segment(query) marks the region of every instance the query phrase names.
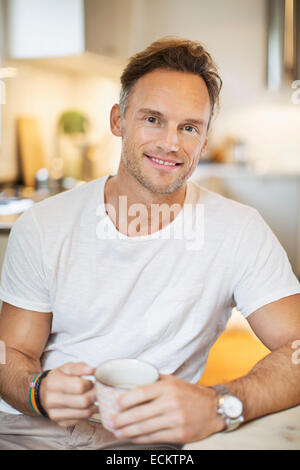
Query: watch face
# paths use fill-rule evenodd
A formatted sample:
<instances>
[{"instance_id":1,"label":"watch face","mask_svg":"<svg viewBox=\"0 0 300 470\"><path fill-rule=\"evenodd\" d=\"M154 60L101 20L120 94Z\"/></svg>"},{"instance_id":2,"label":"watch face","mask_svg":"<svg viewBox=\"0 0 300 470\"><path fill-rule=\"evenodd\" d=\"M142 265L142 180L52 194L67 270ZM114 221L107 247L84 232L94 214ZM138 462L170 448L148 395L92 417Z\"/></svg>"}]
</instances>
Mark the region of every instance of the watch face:
<instances>
[{"instance_id":1,"label":"watch face","mask_svg":"<svg viewBox=\"0 0 300 470\"><path fill-rule=\"evenodd\" d=\"M225 397L223 404L223 409L225 413L228 417L233 419L238 417L242 414L243 408L242 402L237 398L233 396L227 396L229 397Z\"/></svg>"}]
</instances>

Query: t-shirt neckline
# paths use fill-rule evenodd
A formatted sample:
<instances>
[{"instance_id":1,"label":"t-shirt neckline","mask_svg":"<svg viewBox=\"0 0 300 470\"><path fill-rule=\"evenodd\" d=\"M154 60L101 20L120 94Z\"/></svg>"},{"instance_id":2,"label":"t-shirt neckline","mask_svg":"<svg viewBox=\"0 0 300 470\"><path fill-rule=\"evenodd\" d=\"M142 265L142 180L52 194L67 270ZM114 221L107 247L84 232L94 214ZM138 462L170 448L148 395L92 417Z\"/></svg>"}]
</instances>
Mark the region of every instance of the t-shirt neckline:
<instances>
[{"instance_id":1,"label":"t-shirt neckline","mask_svg":"<svg viewBox=\"0 0 300 470\"><path fill-rule=\"evenodd\" d=\"M190 199L190 186L188 180L187 183L185 198L184 203L182 208L175 218L167 225L162 229L155 232L147 235L143 235L135 237L130 237L117 230L117 229L112 221L105 211L105 201L104 197L105 185L109 177L115 176L115 174L107 174L103 179L103 184L101 190L101 200L100 202L103 207L103 214L102 214L105 219L105 224L113 237L119 239L126 240L129 242L135 242L148 241L148 240L165 238L166 234L171 233L171 231L175 229L176 226L182 222L183 217L185 208L188 203Z\"/></svg>"}]
</instances>

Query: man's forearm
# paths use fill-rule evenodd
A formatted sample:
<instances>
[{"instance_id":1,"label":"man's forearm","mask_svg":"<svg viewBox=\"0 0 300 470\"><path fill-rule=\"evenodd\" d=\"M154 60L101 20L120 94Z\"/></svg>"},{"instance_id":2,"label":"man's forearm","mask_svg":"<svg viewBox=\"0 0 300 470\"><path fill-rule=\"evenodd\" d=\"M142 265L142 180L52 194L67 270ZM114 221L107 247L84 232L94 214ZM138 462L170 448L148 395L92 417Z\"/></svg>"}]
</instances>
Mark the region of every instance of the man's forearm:
<instances>
[{"instance_id":1,"label":"man's forearm","mask_svg":"<svg viewBox=\"0 0 300 470\"><path fill-rule=\"evenodd\" d=\"M6 363L0 365L0 397L12 406L27 415L35 416L36 414L32 409L29 402L29 390L30 384L35 374L42 370L39 362L31 358L16 350L7 347L6 352Z\"/></svg>"},{"instance_id":2,"label":"man's forearm","mask_svg":"<svg viewBox=\"0 0 300 470\"><path fill-rule=\"evenodd\" d=\"M244 402L244 416L246 422L264 415L286 409L300 404L300 362L294 359L295 351L292 347L294 341L290 341L286 345L275 350L257 363L251 371L245 376L224 385Z\"/></svg>"}]
</instances>

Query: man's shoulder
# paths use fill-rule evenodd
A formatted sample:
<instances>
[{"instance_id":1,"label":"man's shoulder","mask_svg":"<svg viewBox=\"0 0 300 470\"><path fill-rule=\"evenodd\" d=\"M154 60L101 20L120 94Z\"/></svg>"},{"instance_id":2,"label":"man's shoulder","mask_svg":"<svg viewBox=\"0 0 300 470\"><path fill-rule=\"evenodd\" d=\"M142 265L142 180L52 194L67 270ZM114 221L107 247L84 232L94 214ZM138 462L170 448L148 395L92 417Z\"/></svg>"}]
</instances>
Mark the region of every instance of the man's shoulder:
<instances>
[{"instance_id":1,"label":"man's shoulder","mask_svg":"<svg viewBox=\"0 0 300 470\"><path fill-rule=\"evenodd\" d=\"M240 220L244 218L248 219L250 217L254 216L259 212L254 207L238 202L212 190L208 189L193 180L189 181L191 198L193 204L203 204L207 215L211 215L212 217L216 217L220 220L222 219L226 220L231 219L235 219Z\"/></svg>"}]
</instances>

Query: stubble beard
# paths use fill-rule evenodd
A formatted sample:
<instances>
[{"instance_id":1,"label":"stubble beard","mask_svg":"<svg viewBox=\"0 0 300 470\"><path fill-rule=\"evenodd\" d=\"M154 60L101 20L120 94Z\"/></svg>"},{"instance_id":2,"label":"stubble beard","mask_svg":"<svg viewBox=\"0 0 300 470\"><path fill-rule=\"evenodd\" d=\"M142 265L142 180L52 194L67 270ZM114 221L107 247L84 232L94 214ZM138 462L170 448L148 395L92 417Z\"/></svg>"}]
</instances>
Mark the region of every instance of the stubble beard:
<instances>
[{"instance_id":1,"label":"stubble beard","mask_svg":"<svg viewBox=\"0 0 300 470\"><path fill-rule=\"evenodd\" d=\"M152 193L163 194L170 194L177 190L184 185L189 176L188 174L184 173L180 174L173 182L166 186L155 185L151 179L141 170L141 161L134 156L134 152L127 148L123 144L121 159L123 163L130 175L136 179L141 185ZM140 157L144 159L144 156Z\"/></svg>"}]
</instances>

